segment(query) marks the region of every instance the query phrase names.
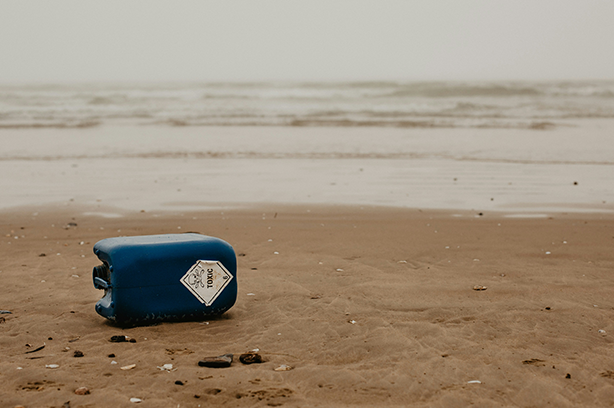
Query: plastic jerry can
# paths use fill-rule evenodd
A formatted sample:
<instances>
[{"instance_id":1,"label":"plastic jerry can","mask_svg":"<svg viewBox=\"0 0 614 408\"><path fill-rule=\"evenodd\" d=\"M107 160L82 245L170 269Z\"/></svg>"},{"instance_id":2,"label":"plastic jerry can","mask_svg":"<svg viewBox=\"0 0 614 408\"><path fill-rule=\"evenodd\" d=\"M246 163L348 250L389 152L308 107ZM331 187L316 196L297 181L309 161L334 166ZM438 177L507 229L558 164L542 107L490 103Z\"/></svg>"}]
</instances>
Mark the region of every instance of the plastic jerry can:
<instances>
[{"instance_id":1,"label":"plastic jerry can","mask_svg":"<svg viewBox=\"0 0 614 408\"><path fill-rule=\"evenodd\" d=\"M203 320L210 316L222 314L233 306L237 296L236 257L232 246L220 239L195 233L108 238L94 244L94 252L103 263L93 268L93 280L95 288L104 290L104 296L96 304L95 308L98 314L119 324L145 324L164 321Z\"/></svg>"}]
</instances>

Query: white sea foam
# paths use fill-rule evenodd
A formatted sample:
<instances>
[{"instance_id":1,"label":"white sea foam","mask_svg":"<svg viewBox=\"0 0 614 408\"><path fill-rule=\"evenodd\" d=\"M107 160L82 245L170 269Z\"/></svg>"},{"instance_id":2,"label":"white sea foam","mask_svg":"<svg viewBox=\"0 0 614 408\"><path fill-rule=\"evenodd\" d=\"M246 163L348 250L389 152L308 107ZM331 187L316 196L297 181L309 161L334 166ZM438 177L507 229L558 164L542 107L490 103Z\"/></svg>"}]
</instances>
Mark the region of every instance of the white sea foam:
<instances>
[{"instance_id":1,"label":"white sea foam","mask_svg":"<svg viewBox=\"0 0 614 408\"><path fill-rule=\"evenodd\" d=\"M446 127L485 128L519 128L542 129L555 127L560 119L579 118L614 118L614 82L610 81L576 82L369 82L347 83L195 83L42 85L0 86L0 128L48 127L57 128L82 128L110 124L180 126L245 125L256 126L380 126L410 128Z\"/></svg>"}]
</instances>

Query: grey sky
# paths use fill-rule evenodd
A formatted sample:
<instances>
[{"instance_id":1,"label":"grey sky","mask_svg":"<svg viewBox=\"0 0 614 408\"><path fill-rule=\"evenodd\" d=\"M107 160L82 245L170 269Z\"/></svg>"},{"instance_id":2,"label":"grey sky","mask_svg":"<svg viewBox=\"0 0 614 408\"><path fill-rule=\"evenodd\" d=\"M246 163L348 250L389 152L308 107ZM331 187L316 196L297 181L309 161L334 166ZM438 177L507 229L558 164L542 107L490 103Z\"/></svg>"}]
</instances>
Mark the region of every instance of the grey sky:
<instances>
[{"instance_id":1,"label":"grey sky","mask_svg":"<svg viewBox=\"0 0 614 408\"><path fill-rule=\"evenodd\" d=\"M214 1L104 0L20 0L0 2L0 82L175 80L381 80L484 79L614 79L614 0L377 0L309 0L226 0Z\"/></svg>"}]
</instances>

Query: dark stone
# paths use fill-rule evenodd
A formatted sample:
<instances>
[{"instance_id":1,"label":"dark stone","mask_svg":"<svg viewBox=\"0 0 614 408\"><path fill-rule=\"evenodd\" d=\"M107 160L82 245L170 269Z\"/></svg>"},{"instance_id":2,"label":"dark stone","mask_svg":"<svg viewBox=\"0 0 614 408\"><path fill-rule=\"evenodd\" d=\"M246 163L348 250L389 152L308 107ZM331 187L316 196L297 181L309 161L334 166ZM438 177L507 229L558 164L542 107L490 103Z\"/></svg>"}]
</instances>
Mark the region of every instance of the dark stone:
<instances>
[{"instance_id":1,"label":"dark stone","mask_svg":"<svg viewBox=\"0 0 614 408\"><path fill-rule=\"evenodd\" d=\"M76 350L74 352L74 357L83 357L84 355L84 353L82 351Z\"/></svg>"},{"instance_id":2,"label":"dark stone","mask_svg":"<svg viewBox=\"0 0 614 408\"><path fill-rule=\"evenodd\" d=\"M182 381L178 380L176 381L175 382L176 385L180 385L183 386L184 384Z\"/></svg>"},{"instance_id":3,"label":"dark stone","mask_svg":"<svg viewBox=\"0 0 614 408\"><path fill-rule=\"evenodd\" d=\"M198 365L202 367L219 368L229 367L231 365L233 358L233 354L226 354L221 356L213 357L206 357L202 360L198 362Z\"/></svg>"},{"instance_id":4,"label":"dark stone","mask_svg":"<svg viewBox=\"0 0 614 408\"><path fill-rule=\"evenodd\" d=\"M115 358L116 357L115 354L111 353L113 354L109 354L108 357L109 358Z\"/></svg>"},{"instance_id":5,"label":"dark stone","mask_svg":"<svg viewBox=\"0 0 614 408\"><path fill-rule=\"evenodd\" d=\"M115 343L125 342L128 341L125 335L114 335L116 336L112 336L109 341Z\"/></svg>"}]
</instances>

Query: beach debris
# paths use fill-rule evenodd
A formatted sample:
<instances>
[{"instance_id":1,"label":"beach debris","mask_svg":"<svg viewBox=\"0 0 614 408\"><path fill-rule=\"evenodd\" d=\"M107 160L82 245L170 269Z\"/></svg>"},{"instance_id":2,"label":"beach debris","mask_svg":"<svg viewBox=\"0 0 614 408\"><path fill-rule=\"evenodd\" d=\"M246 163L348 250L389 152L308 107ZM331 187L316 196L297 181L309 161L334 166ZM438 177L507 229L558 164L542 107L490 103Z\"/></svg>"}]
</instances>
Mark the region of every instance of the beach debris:
<instances>
[{"instance_id":1,"label":"beach debris","mask_svg":"<svg viewBox=\"0 0 614 408\"><path fill-rule=\"evenodd\" d=\"M323 297L319 294L315 294L311 296L310 299L320 299Z\"/></svg>"},{"instance_id":2,"label":"beach debris","mask_svg":"<svg viewBox=\"0 0 614 408\"><path fill-rule=\"evenodd\" d=\"M487 287L482 285L475 285L473 288L473 290L478 291L482 291L487 290Z\"/></svg>"},{"instance_id":3,"label":"beach debris","mask_svg":"<svg viewBox=\"0 0 614 408\"><path fill-rule=\"evenodd\" d=\"M108 355L108 358L114 358L117 356L113 353L112 353Z\"/></svg>"},{"instance_id":4,"label":"beach debris","mask_svg":"<svg viewBox=\"0 0 614 408\"><path fill-rule=\"evenodd\" d=\"M293 369L293 367L285 364L282 364L274 369L274 371L288 371Z\"/></svg>"},{"instance_id":5,"label":"beach debris","mask_svg":"<svg viewBox=\"0 0 614 408\"><path fill-rule=\"evenodd\" d=\"M111 337L109 341L114 343L127 342L136 343L136 340L127 336L123 335L115 335Z\"/></svg>"},{"instance_id":6,"label":"beach debris","mask_svg":"<svg viewBox=\"0 0 614 408\"><path fill-rule=\"evenodd\" d=\"M247 365L252 364L258 364L263 362L262 358L260 354L254 352L250 352L250 353L241 354L239 358L240 362Z\"/></svg>"},{"instance_id":7,"label":"beach debris","mask_svg":"<svg viewBox=\"0 0 614 408\"><path fill-rule=\"evenodd\" d=\"M113 360L110 364L113 365L119 364L117 362Z\"/></svg>"},{"instance_id":8,"label":"beach debris","mask_svg":"<svg viewBox=\"0 0 614 408\"><path fill-rule=\"evenodd\" d=\"M33 350L31 350L24 353L27 354L34 353L41 350L45 348L46 344L47 343L43 343L43 345ZM26 346L28 346L27 344Z\"/></svg>"},{"instance_id":9,"label":"beach debris","mask_svg":"<svg viewBox=\"0 0 614 408\"><path fill-rule=\"evenodd\" d=\"M598 333L604 336L607 334L605 330L601 329L597 331L599 332Z\"/></svg>"},{"instance_id":10,"label":"beach debris","mask_svg":"<svg viewBox=\"0 0 614 408\"><path fill-rule=\"evenodd\" d=\"M571 374L569 373L567 373L565 377L567 379L571 379Z\"/></svg>"},{"instance_id":11,"label":"beach debris","mask_svg":"<svg viewBox=\"0 0 614 408\"><path fill-rule=\"evenodd\" d=\"M534 358L526 360L525 359L522 363L526 365L545 366L545 364L542 364L546 361L540 359Z\"/></svg>"},{"instance_id":12,"label":"beach debris","mask_svg":"<svg viewBox=\"0 0 614 408\"><path fill-rule=\"evenodd\" d=\"M220 356L212 357L206 357L199 361L198 365L202 367L216 368L220 368L229 367L233 360L233 354L225 354Z\"/></svg>"},{"instance_id":13,"label":"beach debris","mask_svg":"<svg viewBox=\"0 0 614 408\"><path fill-rule=\"evenodd\" d=\"M73 392L77 395L86 395L90 394L90 390L86 387L79 387Z\"/></svg>"},{"instance_id":14,"label":"beach debris","mask_svg":"<svg viewBox=\"0 0 614 408\"><path fill-rule=\"evenodd\" d=\"M45 365L45 368L54 369L61 367L57 364L48 364L50 365Z\"/></svg>"},{"instance_id":15,"label":"beach debris","mask_svg":"<svg viewBox=\"0 0 614 408\"><path fill-rule=\"evenodd\" d=\"M354 320L349 320L348 323L352 324L356 324L358 322Z\"/></svg>"},{"instance_id":16,"label":"beach debris","mask_svg":"<svg viewBox=\"0 0 614 408\"><path fill-rule=\"evenodd\" d=\"M142 402L142 399L133 397L134 398L130 398L130 402L134 403L138 403Z\"/></svg>"},{"instance_id":17,"label":"beach debris","mask_svg":"<svg viewBox=\"0 0 614 408\"><path fill-rule=\"evenodd\" d=\"M472 380L467 382L469 384L481 384L481 381L477 380Z\"/></svg>"},{"instance_id":18,"label":"beach debris","mask_svg":"<svg viewBox=\"0 0 614 408\"><path fill-rule=\"evenodd\" d=\"M70 343L74 342L80 339L80 336L78 336L76 337L68 340L69 344Z\"/></svg>"},{"instance_id":19,"label":"beach debris","mask_svg":"<svg viewBox=\"0 0 614 408\"><path fill-rule=\"evenodd\" d=\"M156 367L162 371L166 371L168 372L175 371L178 369L173 369L173 364L168 363L161 366L158 366Z\"/></svg>"},{"instance_id":20,"label":"beach debris","mask_svg":"<svg viewBox=\"0 0 614 408\"><path fill-rule=\"evenodd\" d=\"M610 370L606 370L605 372L600 373L600 376L607 378L614 379L614 371Z\"/></svg>"},{"instance_id":21,"label":"beach debris","mask_svg":"<svg viewBox=\"0 0 614 408\"><path fill-rule=\"evenodd\" d=\"M8 310L0 310L0 314L12 314L12 312Z\"/></svg>"},{"instance_id":22,"label":"beach debris","mask_svg":"<svg viewBox=\"0 0 614 408\"><path fill-rule=\"evenodd\" d=\"M76 350L74 352L74 357L79 358L79 357L83 357L84 355L84 353L82 351Z\"/></svg>"},{"instance_id":23,"label":"beach debris","mask_svg":"<svg viewBox=\"0 0 614 408\"><path fill-rule=\"evenodd\" d=\"M176 385L180 385L182 386L185 384L180 380L176 380L175 383Z\"/></svg>"},{"instance_id":24,"label":"beach debris","mask_svg":"<svg viewBox=\"0 0 614 408\"><path fill-rule=\"evenodd\" d=\"M195 352L190 349L186 348L180 349L171 349L167 348L165 351L165 354L170 355L187 355L192 354Z\"/></svg>"},{"instance_id":25,"label":"beach debris","mask_svg":"<svg viewBox=\"0 0 614 408\"><path fill-rule=\"evenodd\" d=\"M255 296L255 294L253 293L247 293L247 296Z\"/></svg>"},{"instance_id":26,"label":"beach debris","mask_svg":"<svg viewBox=\"0 0 614 408\"><path fill-rule=\"evenodd\" d=\"M131 364L129 365L120 367L121 370L130 370L136 367L136 364Z\"/></svg>"}]
</instances>

